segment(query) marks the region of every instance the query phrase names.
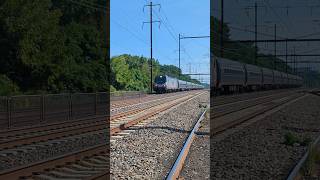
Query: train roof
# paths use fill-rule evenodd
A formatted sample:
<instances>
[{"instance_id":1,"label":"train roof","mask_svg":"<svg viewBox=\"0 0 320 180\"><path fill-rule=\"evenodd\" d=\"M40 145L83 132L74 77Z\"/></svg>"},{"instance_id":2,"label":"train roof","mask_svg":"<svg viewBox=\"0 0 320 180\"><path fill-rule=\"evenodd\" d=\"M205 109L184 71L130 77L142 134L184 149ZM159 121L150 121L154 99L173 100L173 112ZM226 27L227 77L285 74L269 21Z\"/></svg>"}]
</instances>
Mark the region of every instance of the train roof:
<instances>
[{"instance_id":1,"label":"train roof","mask_svg":"<svg viewBox=\"0 0 320 180\"><path fill-rule=\"evenodd\" d=\"M268 70L268 71L272 71L275 73L273 74L280 75L285 74L292 75L297 78L300 79L304 79L301 77L293 74L287 73L280 71L275 70L264 67L257 66L256 65L248 64L241 62L228 59L219 57L213 57L218 60L220 64L225 65L244 65L252 67L256 66L256 67L261 68L265 71Z\"/></svg>"},{"instance_id":2,"label":"train roof","mask_svg":"<svg viewBox=\"0 0 320 180\"><path fill-rule=\"evenodd\" d=\"M185 82L190 83L195 85L199 85L203 86L201 84L191 83L193 82L181 80L177 78L169 76L165 74L161 75L159 75L155 77L165 76L166 78L177 79L179 83L180 82Z\"/></svg>"}]
</instances>

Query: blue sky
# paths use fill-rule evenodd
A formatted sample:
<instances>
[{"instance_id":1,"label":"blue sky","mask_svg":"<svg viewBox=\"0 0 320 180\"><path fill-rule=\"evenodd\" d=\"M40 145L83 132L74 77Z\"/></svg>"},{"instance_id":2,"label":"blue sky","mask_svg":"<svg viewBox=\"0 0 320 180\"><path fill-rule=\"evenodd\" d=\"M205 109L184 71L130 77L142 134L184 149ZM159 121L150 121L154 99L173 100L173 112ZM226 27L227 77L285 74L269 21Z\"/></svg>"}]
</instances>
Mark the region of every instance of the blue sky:
<instances>
[{"instance_id":1,"label":"blue sky","mask_svg":"<svg viewBox=\"0 0 320 180\"><path fill-rule=\"evenodd\" d=\"M154 7L153 16L154 20L162 20L160 28L158 24L154 24L153 33L153 57L159 60L160 64L170 64L178 66L178 34L180 33L185 36L191 36L210 35L210 0L153 0L153 4L161 4L161 9ZM110 46L111 56L123 54L141 55L146 57L150 57L150 28L149 24L142 25L144 21L149 21L149 9L146 7L143 13L143 6L151 1L149 0L111 0L111 18ZM181 66L184 73L209 73L209 57L210 41L208 37L205 39L187 39L181 40L182 49L181 56ZM202 81L209 82L209 77L202 76ZM194 78L200 78L198 76Z\"/></svg>"}]
</instances>

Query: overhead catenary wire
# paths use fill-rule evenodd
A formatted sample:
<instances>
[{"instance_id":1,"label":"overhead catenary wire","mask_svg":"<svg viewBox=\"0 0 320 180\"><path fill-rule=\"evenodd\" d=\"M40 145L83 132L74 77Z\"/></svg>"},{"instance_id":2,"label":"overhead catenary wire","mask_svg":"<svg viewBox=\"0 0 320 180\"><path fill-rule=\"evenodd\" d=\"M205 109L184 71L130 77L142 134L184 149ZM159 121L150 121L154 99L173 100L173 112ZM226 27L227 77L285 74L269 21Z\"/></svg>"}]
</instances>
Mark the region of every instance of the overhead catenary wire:
<instances>
[{"instance_id":1,"label":"overhead catenary wire","mask_svg":"<svg viewBox=\"0 0 320 180\"><path fill-rule=\"evenodd\" d=\"M72 2L71 3L79 5L85 7L99 11L106 12L107 12L108 8L107 10L107 7L103 7L103 6L97 4L89 3L86 1L82 1L70 0L66 0L68 1ZM87 3L84 3L85 2Z\"/></svg>"},{"instance_id":2,"label":"overhead catenary wire","mask_svg":"<svg viewBox=\"0 0 320 180\"><path fill-rule=\"evenodd\" d=\"M280 21L282 21L283 24L286 28L289 33L291 31L291 34L292 32L291 29L290 29L286 23L286 22L283 21L282 17L278 15L278 14L272 7L269 2L269 0L263 0L263 1L272 11L277 17Z\"/></svg>"},{"instance_id":3,"label":"overhead catenary wire","mask_svg":"<svg viewBox=\"0 0 320 180\"><path fill-rule=\"evenodd\" d=\"M174 41L174 42L178 43L178 39L170 29L169 26L170 26L168 22L168 20L166 20L159 15L159 12L158 14L155 10L154 12L160 20L162 20L166 29L167 30ZM188 56L190 60L194 60L192 56L186 51L185 52L187 56ZM173 30L174 32L174 29L171 25L171 27ZM185 47L183 46L181 47L185 49Z\"/></svg>"}]
</instances>

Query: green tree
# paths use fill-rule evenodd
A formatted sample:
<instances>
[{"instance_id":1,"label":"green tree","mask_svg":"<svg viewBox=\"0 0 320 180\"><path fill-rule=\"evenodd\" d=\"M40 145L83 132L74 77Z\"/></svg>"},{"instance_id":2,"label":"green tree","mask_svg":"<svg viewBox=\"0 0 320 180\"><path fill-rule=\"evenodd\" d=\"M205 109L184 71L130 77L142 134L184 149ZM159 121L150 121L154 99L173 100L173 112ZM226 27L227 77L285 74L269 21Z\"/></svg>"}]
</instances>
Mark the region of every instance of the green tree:
<instances>
[{"instance_id":1,"label":"green tree","mask_svg":"<svg viewBox=\"0 0 320 180\"><path fill-rule=\"evenodd\" d=\"M3 75L1 75L0 78L0 96L13 95L17 94L19 91L19 89L16 84L13 83L7 76Z\"/></svg>"},{"instance_id":2,"label":"green tree","mask_svg":"<svg viewBox=\"0 0 320 180\"><path fill-rule=\"evenodd\" d=\"M40 91L53 93L66 92L85 92L104 91L108 90L108 67L105 61L106 57L106 45L103 24L105 17L104 12L75 4L70 1L50 0L2 0L0 4L0 62L3 66L0 69L0 73L6 76L18 86L22 92L35 93ZM100 4L104 1L94 0L89 1Z\"/></svg>"},{"instance_id":3,"label":"green tree","mask_svg":"<svg viewBox=\"0 0 320 180\"><path fill-rule=\"evenodd\" d=\"M111 81L112 89L114 88L118 90L125 90L144 91L148 91L150 87L150 59L143 57L133 56L126 54L118 56L111 58ZM178 78L181 71L178 67L171 65L160 65L157 60L153 59L152 61L153 67L153 78L152 83L157 75L164 74L174 77ZM186 80L192 82L199 83L198 81L190 78L190 76L180 75L180 79Z\"/></svg>"}]
</instances>

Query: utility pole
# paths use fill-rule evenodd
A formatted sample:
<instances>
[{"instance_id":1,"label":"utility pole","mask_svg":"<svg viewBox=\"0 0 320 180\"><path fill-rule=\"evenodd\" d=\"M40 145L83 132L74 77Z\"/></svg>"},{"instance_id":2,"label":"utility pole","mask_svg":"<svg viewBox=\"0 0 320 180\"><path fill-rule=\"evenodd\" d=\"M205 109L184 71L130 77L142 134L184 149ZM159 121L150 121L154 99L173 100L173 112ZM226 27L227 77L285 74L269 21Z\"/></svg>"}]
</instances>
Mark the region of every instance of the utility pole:
<instances>
[{"instance_id":1,"label":"utility pole","mask_svg":"<svg viewBox=\"0 0 320 180\"><path fill-rule=\"evenodd\" d=\"M223 40L224 42L224 33L223 31L224 27L223 29L224 23L224 0L221 0L221 16L220 31L221 29L220 36L220 56L223 57L224 55L223 48L224 44Z\"/></svg>"},{"instance_id":2,"label":"utility pole","mask_svg":"<svg viewBox=\"0 0 320 180\"><path fill-rule=\"evenodd\" d=\"M258 51L257 44L257 2L255 2L255 56L254 63L256 66L257 62L257 49Z\"/></svg>"},{"instance_id":3,"label":"utility pole","mask_svg":"<svg viewBox=\"0 0 320 180\"><path fill-rule=\"evenodd\" d=\"M146 6L150 8L150 21L148 22L143 22L143 24L145 23L149 23L150 25L150 93L154 92L153 91L153 66L152 62L153 58L153 40L152 42L153 38L153 23L162 23L159 21L153 21L153 13L152 15L153 10L152 10L154 6L160 6L161 9L161 5L159 4L153 4L151 0L150 2L151 3L144 6L145 8Z\"/></svg>"},{"instance_id":4,"label":"utility pole","mask_svg":"<svg viewBox=\"0 0 320 180\"><path fill-rule=\"evenodd\" d=\"M180 68L180 64L181 60L180 62L181 58L180 60L181 46L181 40L184 39L197 39L210 38L210 36L188 36L190 37L186 36L181 36L180 32L179 34L179 51L178 49L179 53L179 69L181 70L181 74L182 74L182 70ZM180 79L180 75L179 73L179 77ZM179 84L178 82L178 86L179 88Z\"/></svg>"},{"instance_id":5,"label":"utility pole","mask_svg":"<svg viewBox=\"0 0 320 180\"><path fill-rule=\"evenodd\" d=\"M274 68L276 71L276 62L277 64L276 60L277 56L276 55L276 43L277 39L276 36L277 28L276 24L274 24L274 37L275 41L274 44Z\"/></svg>"},{"instance_id":6,"label":"utility pole","mask_svg":"<svg viewBox=\"0 0 320 180\"><path fill-rule=\"evenodd\" d=\"M180 45L181 38L181 34L179 32L179 51L178 49L179 53L179 59L178 57L179 61L179 67L180 71L179 76L180 79L180 75L182 72L181 71L181 67L180 67L181 63L180 65L181 61L181 58L180 60L181 54L180 56L181 51L180 47L181 43Z\"/></svg>"},{"instance_id":7,"label":"utility pole","mask_svg":"<svg viewBox=\"0 0 320 180\"><path fill-rule=\"evenodd\" d=\"M294 48L294 58L293 56L294 60L294 66L293 64L294 68L294 74L296 74L296 55L295 57L296 52L295 45Z\"/></svg>"},{"instance_id":8,"label":"utility pole","mask_svg":"<svg viewBox=\"0 0 320 180\"><path fill-rule=\"evenodd\" d=\"M286 73L288 73L287 70L288 65L287 62L287 58L288 54L287 49L287 39L286 41L286 47L285 45L286 51L286 57L285 55L286 61Z\"/></svg>"},{"instance_id":9,"label":"utility pole","mask_svg":"<svg viewBox=\"0 0 320 180\"><path fill-rule=\"evenodd\" d=\"M188 36L190 37L182 36L179 32L179 46L178 50L179 54L179 67L180 69L181 58L180 60L181 54L181 40L184 39L197 39L210 38L210 36Z\"/></svg>"}]
</instances>

